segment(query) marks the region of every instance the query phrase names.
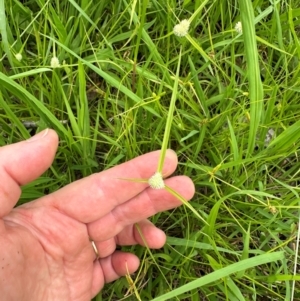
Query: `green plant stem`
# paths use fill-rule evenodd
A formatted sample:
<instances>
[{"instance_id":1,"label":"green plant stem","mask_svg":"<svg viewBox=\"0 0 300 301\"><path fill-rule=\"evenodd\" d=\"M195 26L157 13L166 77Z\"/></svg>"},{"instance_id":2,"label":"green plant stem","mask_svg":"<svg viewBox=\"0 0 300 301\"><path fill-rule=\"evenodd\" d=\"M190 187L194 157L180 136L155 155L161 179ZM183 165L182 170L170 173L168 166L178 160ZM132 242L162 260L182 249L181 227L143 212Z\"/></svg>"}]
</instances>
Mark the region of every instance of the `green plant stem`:
<instances>
[{"instance_id":1,"label":"green plant stem","mask_svg":"<svg viewBox=\"0 0 300 301\"><path fill-rule=\"evenodd\" d=\"M161 154L160 154L158 166L157 171L158 172L162 173L166 152L169 140L170 132L172 124L173 119L173 115L175 108L175 103L177 98L178 86L179 78L179 74L181 62L182 48L180 48L179 58L178 61L175 79L173 91L171 99L170 107L169 108L167 120L164 133L163 141L161 149Z\"/></svg>"}]
</instances>

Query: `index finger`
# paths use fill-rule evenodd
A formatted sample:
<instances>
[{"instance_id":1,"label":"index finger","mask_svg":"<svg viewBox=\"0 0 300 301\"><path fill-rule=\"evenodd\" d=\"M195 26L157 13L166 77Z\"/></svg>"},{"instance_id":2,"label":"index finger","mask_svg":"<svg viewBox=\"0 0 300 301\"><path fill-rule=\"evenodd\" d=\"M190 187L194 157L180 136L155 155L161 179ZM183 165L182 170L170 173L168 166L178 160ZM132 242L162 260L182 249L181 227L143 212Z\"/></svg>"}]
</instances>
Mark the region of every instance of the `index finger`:
<instances>
[{"instance_id":1,"label":"index finger","mask_svg":"<svg viewBox=\"0 0 300 301\"><path fill-rule=\"evenodd\" d=\"M140 156L132 160L102 172L90 176L72 183L56 192L46 196L35 202L39 202L39 207L42 201L44 205L52 206L67 215L77 220L85 223L89 223L94 221L105 215L119 205L129 200L140 193L150 185L143 183L124 180L120 178L148 179L155 173L160 153L160 151L155 151L150 153ZM175 171L177 164L177 155L171 150L167 150L163 171L163 176L169 176Z\"/></svg>"}]
</instances>

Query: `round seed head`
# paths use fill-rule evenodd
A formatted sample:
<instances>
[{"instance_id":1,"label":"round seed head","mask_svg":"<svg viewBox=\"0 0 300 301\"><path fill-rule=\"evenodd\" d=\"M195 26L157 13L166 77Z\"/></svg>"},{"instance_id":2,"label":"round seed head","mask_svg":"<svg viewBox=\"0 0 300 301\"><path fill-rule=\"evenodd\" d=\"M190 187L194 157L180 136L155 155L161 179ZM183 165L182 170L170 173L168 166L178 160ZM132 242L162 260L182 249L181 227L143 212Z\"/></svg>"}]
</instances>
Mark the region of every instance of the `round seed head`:
<instances>
[{"instance_id":1,"label":"round seed head","mask_svg":"<svg viewBox=\"0 0 300 301\"><path fill-rule=\"evenodd\" d=\"M148 183L151 188L156 189L163 189L165 186L165 184L161 173L160 172L156 172L153 176L149 178Z\"/></svg>"},{"instance_id":2,"label":"round seed head","mask_svg":"<svg viewBox=\"0 0 300 301\"><path fill-rule=\"evenodd\" d=\"M243 33L242 32L242 24L240 21L236 23L235 28L236 32L239 34Z\"/></svg>"},{"instance_id":3,"label":"round seed head","mask_svg":"<svg viewBox=\"0 0 300 301\"><path fill-rule=\"evenodd\" d=\"M187 35L188 33L188 32L190 25L190 21L186 19L183 20L178 24L174 26L173 31L175 35L179 37L183 37Z\"/></svg>"},{"instance_id":4,"label":"round seed head","mask_svg":"<svg viewBox=\"0 0 300 301\"><path fill-rule=\"evenodd\" d=\"M51 60L50 64L52 68L56 68L60 67L60 64L58 58L54 56L54 57L51 58Z\"/></svg>"},{"instance_id":5,"label":"round seed head","mask_svg":"<svg viewBox=\"0 0 300 301\"><path fill-rule=\"evenodd\" d=\"M22 54L21 53L17 53L15 56L16 59L20 62L22 59Z\"/></svg>"}]
</instances>

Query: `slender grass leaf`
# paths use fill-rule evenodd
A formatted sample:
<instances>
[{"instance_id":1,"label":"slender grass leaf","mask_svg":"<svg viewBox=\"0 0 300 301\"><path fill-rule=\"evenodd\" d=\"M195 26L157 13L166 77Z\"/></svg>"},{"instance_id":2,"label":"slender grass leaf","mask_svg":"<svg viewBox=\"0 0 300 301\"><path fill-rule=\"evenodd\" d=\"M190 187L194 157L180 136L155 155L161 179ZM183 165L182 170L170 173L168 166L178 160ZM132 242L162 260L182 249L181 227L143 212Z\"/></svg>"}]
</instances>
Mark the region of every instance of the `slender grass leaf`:
<instances>
[{"instance_id":1,"label":"slender grass leaf","mask_svg":"<svg viewBox=\"0 0 300 301\"><path fill-rule=\"evenodd\" d=\"M224 268L220 269L202 277L191 282L163 295L156 298L152 299L152 301L160 301L169 300L174 297L178 296L184 293L201 287L205 285L213 283L218 280L222 278L226 277L234 273L256 267L257 266L281 260L285 258L284 252L276 252L272 253L269 253L261 255L248 259L242 260L239 262L234 263Z\"/></svg>"}]
</instances>

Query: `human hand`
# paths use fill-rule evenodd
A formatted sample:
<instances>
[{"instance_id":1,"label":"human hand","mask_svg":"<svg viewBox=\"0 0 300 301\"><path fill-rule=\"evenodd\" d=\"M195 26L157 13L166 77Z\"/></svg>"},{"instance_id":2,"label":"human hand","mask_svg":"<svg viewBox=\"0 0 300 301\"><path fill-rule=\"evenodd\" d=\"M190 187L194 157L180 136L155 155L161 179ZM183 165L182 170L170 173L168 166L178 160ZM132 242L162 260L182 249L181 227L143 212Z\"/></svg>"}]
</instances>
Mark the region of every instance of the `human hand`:
<instances>
[{"instance_id":1,"label":"human hand","mask_svg":"<svg viewBox=\"0 0 300 301\"><path fill-rule=\"evenodd\" d=\"M158 212L180 206L181 202L164 190L152 190L147 184L121 180L119 178L148 178L154 174L159 156L159 151L152 152L110 169L77 181L51 194L13 209L21 194L20 186L28 183L42 174L52 163L58 144L58 137L54 131L46 130L30 141L25 141L0 148L0 274L1 300L35 300L52 301L56 300L71 301L88 301L100 291L105 283L113 281L123 275L136 271L139 265L139 260L135 255L115 250L117 245L123 246L139 244L143 245L143 241L135 226L137 222L150 249L163 247L166 238L163 232L146 219ZM188 200L194 195L194 185L188 177L178 176L165 180L166 184L174 188ZM168 150L163 171L164 176L170 175L176 168L177 158L174 152ZM90 240L94 240L99 254L98 260Z\"/></svg>"}]
</instances>

